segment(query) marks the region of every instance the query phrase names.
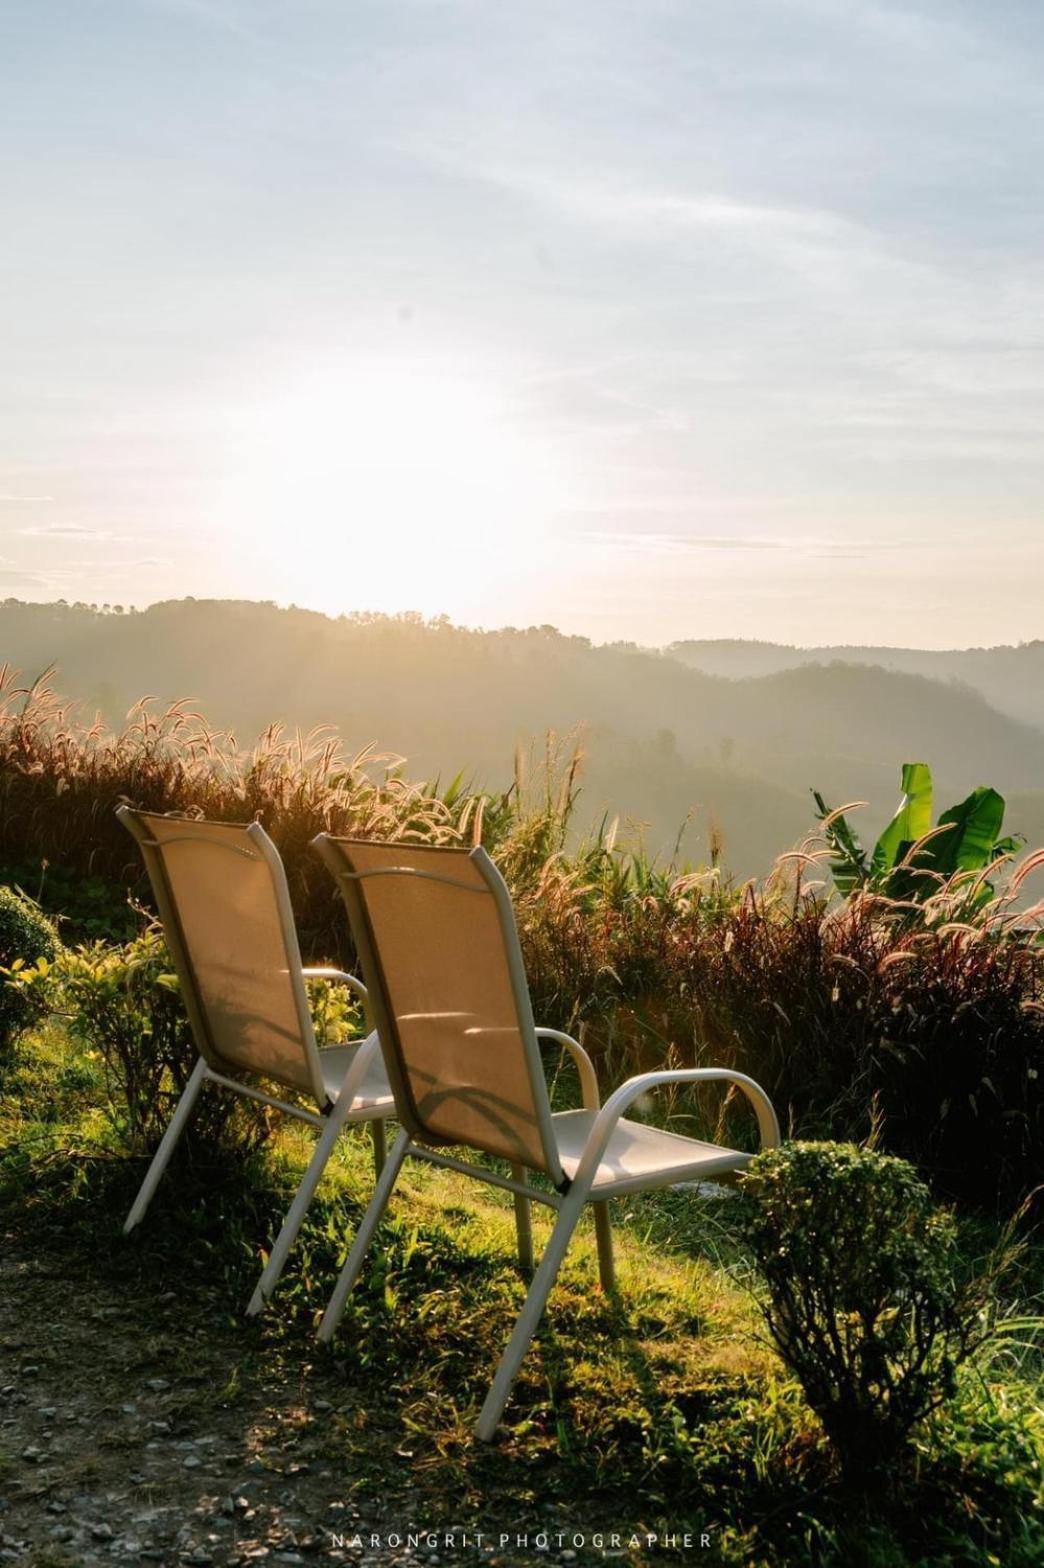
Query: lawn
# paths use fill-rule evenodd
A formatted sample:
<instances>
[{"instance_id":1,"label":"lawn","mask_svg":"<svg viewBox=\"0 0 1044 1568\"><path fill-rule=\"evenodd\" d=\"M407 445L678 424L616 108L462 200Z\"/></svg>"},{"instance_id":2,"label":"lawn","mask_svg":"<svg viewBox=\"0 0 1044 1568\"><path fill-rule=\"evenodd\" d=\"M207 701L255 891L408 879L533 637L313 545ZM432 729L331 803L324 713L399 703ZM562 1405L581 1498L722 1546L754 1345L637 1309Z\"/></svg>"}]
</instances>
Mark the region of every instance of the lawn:
<instances>
[{"instance_id":1,"label":"lawn","mask_svg":"<svg viewBox=\"0 0 1044 1568\"><path fill-rule=\"evenodd\" d=\"M514 1262L511 1201L443 1171L410 1167L332 1348L320 1349L313 1331L373 1179L366 1135L342 1139L272 1305L258 1322L241 1312L307 1152L308 1136L284 1129L249 1156L190 1149L165 1181L142 1228L129 1242L119 1232L143 1167L125 1154L105 1114L101 1061L54 1020L24 1038L0 1073L0 1343L5 1369L0 1388L0 1549L33 1568L140 1561L230 1564L253 1562L701 1562L734 1565L1037 1565L1044 1557L1042 1359L1033 1339L1040 1256L1031 1252L1008 1287L1007 1328L963 1373L956 1399L917 1431L912 1471L886 1498L841 1487L831 1449L793 1381L761 1336L757 1274L730 1230L731 1195L682 1190L614 1204L620 1287L611 1299L599 1290L591 1227L580 1230L493 1446L475 1444L470 1427L526 1287ZM988 1226L965 1222L968 1254L988 1245ZM548 1224L535 1214L538 1244Z\"/></svg>"}]
</instances>

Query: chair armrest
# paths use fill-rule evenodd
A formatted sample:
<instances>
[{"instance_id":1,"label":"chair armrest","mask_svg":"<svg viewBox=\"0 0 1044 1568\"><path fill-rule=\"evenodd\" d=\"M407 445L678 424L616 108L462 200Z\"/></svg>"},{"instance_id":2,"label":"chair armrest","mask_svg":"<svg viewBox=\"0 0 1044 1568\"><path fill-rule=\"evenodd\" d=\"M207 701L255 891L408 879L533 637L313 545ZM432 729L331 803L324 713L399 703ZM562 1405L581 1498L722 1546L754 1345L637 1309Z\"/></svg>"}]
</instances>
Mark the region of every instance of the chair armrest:
<instances>
[{"instance_id":1,"label":"chair armrest","mask_svg":"<svg viewBox=\"0 0 1044 1568\"><path fill-rule=\"evenodd\" d=\"M751 1077L731 1069L706 1068L657 1071L639 1075L628 1080L612 1093L598 1115L574 1178L577 1183L583 1180L592 1181L616 1125L628 1107L650 1089L672 1084L725 1080L737 1084L751 1102L757 1116L762 1147L776 1147L780 1141L780 1131L776 1113L765 1091Z\"/></svg>"},{"instance_id":2,"label":"chair armrest","mask_svg":"<svg viewBox=\"0 0 1044 1568\"><path fill-rule=\"evenodd\" d=\"M381 1055L380 1043L376 1031L372 1031L363 1040L358 1043L348 1071L338 1093L338 1104L344 1095L348 1097L349 1107L357 1091L364 1081L373 1057Z\"/></svg>"},{"instance_id":3,"label":"chair armrest","mask_svg":"<svg viewBox=\"0 0 1044 1568\"><path fill-rule=\"evenodd\" d=\"M303 968L301 972L305 979L324 979L341 983L365 999L369 996L364 984L357 978L336 968L319 966Z\"/></svg>"},{"instance_id":4,"label":"chair armrest","mask_svg":"<svg viewBox=\"0 0 1044 1568\"><path fill-rule=\"evenodd\" d=\"M557 1042L572 1055L579 1072L584 1110L598 1111L600 1106L600 1097L595 1069L589 1055L580 1043L562 1031L546 1027L536 1027L535 1032L538 1039L550 1039Z\"/></svg>"}]
</instances>

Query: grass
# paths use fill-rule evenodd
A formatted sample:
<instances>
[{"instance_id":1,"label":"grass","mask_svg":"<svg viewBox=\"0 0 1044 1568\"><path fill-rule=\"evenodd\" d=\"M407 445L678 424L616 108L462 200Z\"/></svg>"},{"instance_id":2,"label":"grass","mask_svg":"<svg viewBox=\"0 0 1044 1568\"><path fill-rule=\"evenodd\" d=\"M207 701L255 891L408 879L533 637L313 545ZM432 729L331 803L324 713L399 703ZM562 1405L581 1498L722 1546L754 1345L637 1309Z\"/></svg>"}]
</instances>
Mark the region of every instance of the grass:
<instances>
[{"instance_id":1,"label":"grass","mask_svg":"<svg viewBox=\"0 0 1044 1568\"><path fill-rule=\"evenodd\" d=\"M275 1470L319 1459L345 1485L440 1523L530 1524L551 1509L560 1523L712 1536L711 1560L736 1568L844 1564L859 1568L1030 1567L1044 1556L1041 1479L1044 1427L1039 1248L1027 1256L998 1336L963 1376L958 1398L916 1433L916 1468L884 1503L846 1493L823 1435L775 1355L760 1342L756 1278L729 1226L729 1201L678 1191L615 1204L621 1290L602 1295L587 1231L575 1243L493 1449L474 1444L471 1425L525 1288L514 1265L511 1205L439 1170L411 1169L331 1351L318 1348L312 1331L372 1182L365 1140L346 1139L321 1188L270 1313L248 1325L239 1313L298 1179L308 1140L288 1129L254 1152L188 1151L131 1245L118 1234L142 1170L125 1152L101 1057L55 1020L0 1057L0 1205L16 1245L54 1266L81 1311L114 1299L133 1312L124 1343L99 1352L99 1398L118 1402L121 1375L159 1368L176 1383L168 1404L181 1429L240 1412L249 1445ZM111 809L122 798L150 808L263 821L284 854L306 958L351 960L343 914L307 842L320 829L488 846L510 882L538 1015L581 1032L605 1084L660 1064L740 1066L769 1088L788 1130L814 1136L865 1137L914 1159L940 1192L964 1199L964 1248L970 1262L1044 1168L1044 949L1002 900L965 921L965 888L945 885L915 913L877 897L832 902L814 878L824 846L781 859L763 885L734 887L720 869L655 865L611 824L580 844L570 838L579 759L549 750L531 776L521 759L505 795L403 779L389 760L346 751L328 732L301 738L270 729L250 751L177 705L157 717L143 704L117 736L80 722L42 682L29 691L0 676L0 880L16 880L63 916L65 936L126 940L140 927L126 894L141 894L141 868ZM666 1095L648 1112L682 1130L748 1140L735 1101ZM62 1331L63 1314L41 1297L49 1336ZM31 1312L19 1342L45 1346Z\"/></svg>"},{"instance_id":2,"label":"grass","mask_svg":"<svg viewBox=\"0 0 1044 1568\"><path fill-rule=\"evenodd\" d=\"M615 1204L621 1287L612 1299L599 1291L592 1235L581 1229L508 1409L506 1432L492 1449L473 1442L471 1425L525 1288L514 1262L511 1202L443 1171L412 1166L331 1351L320 1350L311 1333L372 1182L366 1136L346 1138L325 1179L271 1310L256 1324L239 1316L259 1268L259 1248L272 1236L301 1170L308 1137L290 1129L245 1162L197 1157L164 1182L138 1238L125 1244L118 1229L141 1175L141 1162L125 1158L99 1111L100 1063L54 1023L24 1042L0 1083L0 1194L7 1223L23 1241L62 1259L81 1281L81 1311L97 1287L134 1301L139 1337L123 1357L171 1376L178 1420L199 1424L218 1411L250 1406L295 1372L334 1409L317 1419L307 1400L278 1426L281 1463L316 1455L359 1490L441 1526L494 1527L552 1517L577 1529L711 1533L713 1561L732 1566L853 1563L875 1568L960 1563L1029 1568L1044 1552L1041 1481L1044 1440L1040 1351L1033 1327L1014 1329L964 1378L958 1401L917 1435L917 1473L882 1510L844 1494L826 1441L773 1354L760 1342L753 1273L729 1232L728 1201L680 1191ZM262 1420L256 1435L259 1451L277 1440ZM1028 1317L1032 1306L1013 1304L1013 1323ZM548 1221L535 1215L539 1244Z\"/></svg>"},{"instance_id":3,"label":"grass","mask_svg":"<svg viewBox=\"0 0 1044 1568\"><path fill-rule=\"evenodd\" d=\"M874 1128L882 1146L913 1160L942 1197L1009 1214L1037 1183L1044 1164L1044 945L1035 939L1043 914L1002 895L968 917L968 877L955 876L913 912L900 901L864 896L832 901L820 877L830 848L822 838L780 858L762 884L733 885L722 869L657 864L614 823L577 843L572 827L582 759L550 739L541 757L517 756L513 787L496 796L472 789L462 781L409 783L389 757L352 752L327 730L300 737L272 727L249 749L176 703L158 715L143 701L117 735L82 721L42 679L28 689L7 669L0 671L0 881L16 882L61 916L66 939L129 937L140 927L127 895L148 900L140 861L112 809L122 799L156 811L189 811L217 819L260 819L284 856L305 961L354 964L343 910L309 842L319 830L487 846L506 876L515 902L535 1009L543 1020L579 1032L607 1079L666 1064L737 1066L761 1081L794 1134L862 1139ZM674 1105L675 1114L715 1115L707 1097ZM1039 854L1027 856L1015 880L1044 865Z\"/></svg>"}]
</instances>

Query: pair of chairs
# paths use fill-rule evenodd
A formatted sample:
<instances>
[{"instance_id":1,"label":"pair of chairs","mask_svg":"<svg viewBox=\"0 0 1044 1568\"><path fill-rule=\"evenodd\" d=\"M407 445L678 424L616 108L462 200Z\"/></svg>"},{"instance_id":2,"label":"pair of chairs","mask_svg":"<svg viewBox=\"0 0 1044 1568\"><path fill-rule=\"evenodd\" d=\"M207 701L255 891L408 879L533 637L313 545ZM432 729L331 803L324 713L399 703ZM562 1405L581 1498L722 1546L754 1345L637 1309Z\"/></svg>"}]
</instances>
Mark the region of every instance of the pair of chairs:
<instances>
[{"instance_id":1,"label":"pair of chairs","mask_svg":"<svg viewBox=\"0 0 1044 1568\"><path fill-rule=\"evenodd\" d=\"M486 851L345 839L321 833L313 842L343 896L365 983L339 970L303 968L283 868L275 847L258 823L243 826L148 814L121 807L117 814L141 846L200 1056L125 1224L128 1232L140 1221L203 1087L206 1083L262 1101L321 1129L315 1150L247 1309L255 1314L270 1298L337 1138L346 1125L369 1121L374 1135L376 1186L319 1327L320 1339L332 1338L404 1162L418 1158L508 1191L513 1195L519 1259L525 1271L534 1267L530 1203L549 1205L558 1216L478 1419L477 1436L491 1440L583 1209L593 1206L602 1286L613 1288L614 1268L609 1199L743 1169L751 1155L628 1120L624 1113L640 1097L664 1085L726 1080L745 1092L756 1113L763 1147L779 1143L779 1126L768 1096L750 1077L725 1068L649 1072L627 1080L601 1107L594 1067L583 1047L564 1032L535 1025L509 892ZM340 981L364 997L374 1030L361 1044L318 1049L304 983L311 977ZM540 1040L552 1040L571 1054L578 1070L583 1108L552 1112L540 1050ZM507 1162L511 1175L447 1152L466 1148ZM293 1091L310 1105L274 1095L244 1075ZM392 1117L401 1128L390 1150L385 1152L383 1126ZM548 1185L535 1186L529 1172L541 1173Z\"/></svg>"}]
</instances>

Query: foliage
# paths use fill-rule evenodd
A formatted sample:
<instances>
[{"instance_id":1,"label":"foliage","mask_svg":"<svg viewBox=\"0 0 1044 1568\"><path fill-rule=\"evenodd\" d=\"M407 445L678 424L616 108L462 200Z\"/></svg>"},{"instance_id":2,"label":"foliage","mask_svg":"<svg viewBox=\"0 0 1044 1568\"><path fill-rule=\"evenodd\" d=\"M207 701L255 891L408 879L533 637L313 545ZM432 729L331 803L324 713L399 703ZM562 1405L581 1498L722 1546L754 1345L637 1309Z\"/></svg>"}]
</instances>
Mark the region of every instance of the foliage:
<instances>
[{"instance_id":1,"label":"foliage","mask_svg":"<svg viewBox=\"0 0 1044 1568\"><path fill-rule=\"evenodd\" d=\"M45 858L34 863L22 860L0 866L0 881L26 889L44 912L57 926L63 942L68 945L99 939L126 941L138 933L142 925L141 910L128 896L126 888L95 874L86 876L67 865L53 865Z\"/></svg>"},{"instance_id":2,"label":"foliage","mask_svg":"<svg viewBox=\"0 0 1044 1568\"><path fill-rule=\"evenodd\" d=\"M603 1075L609 1081L632 1071L668 1065L732 1065L748 1072L769 1090L785 1126L800 1134L860 1139L879 1121L883 1146L914 1161L943 1195L1010 1211L1037 1184L1044 1162L1044 954L1024 933L1035 917L1016 906L1021 883L972 922L955 919L964 895L943 888L921 907L918 925L897 919L889 901L863 894L840 906L826 905L817 885L802 878L823 851L812 849L782 863L767 884L732 895L712 875L677 877L665 888L607 895L565 860L548 865L542 881L516 901L537 1013L581 1027L586 1044L610 1058ZM674 1108L693 1115L691 1130L716 1129L717 1102L708 1092ZM736 1124L741 1106L732 1104L731 1139L753 1136L753 1124Z\"/></svg>"},{"instance_id":3,"label":"foliage","mask_svg":"<svg viewBox=\"0 0 1044 1568\"><path fill-rule=\"evenodd\" d=\"M880 1483L885 1467L900 1464L911 1429L955 1392L957 1369L984 1338L988 1274L971 1285L961 1282L955 1221L947 1212L934 1208L928 1189L905 1161L848 1145L803 1142L758 1154L743 1178L743 1230L768 1285L765 1319L777 1351L796 1376L838 1453L848 1483Z\"/></svg>"},{"instance_id":4,"label":"foliage","mask_svg":"<svg viewBox=\"0 0 1044 1568\"><path fill-rule=\"evenodd\" d=\"M111 1131L90 1121L95 1062L53 1025L29 1042L0 1095L0 1183L6 1223L23 1248L46 1251L46 1281L77 1279L83 1318L116 1295L124 1309L119 1346L91 1392L97 1408L120 1410L129 1363L166 1378L174 1433L227 1432L230 1453L243 1440L274 1486L293 1463L309 1463L312 1474L352 1475L359 1495L382 1499L384 1516L497 1532L545 1528L591 1532L712 1533L706 1560L734 1568L937 1568L948 1563L974 1568L1037 1568L1044 1545L1040 1467L1044 1443L1034 1351L1026 1366L984 1356L960 1379L955 1399L913 1435L917 1460L892 1494L864 1503L839 1478L829 1443L777 1356L754 1339L749 1260L735 1238L732 1204L687 1191L648 1194L614 1211L621 1289L616 1299L599 1292L591 1226L579 1229L494 1446L474 1443L472 1422L527 1286L514 1268L512 1202L450 1172L414 1167L406 1173L335 1342L317 1357L313 1330L350 1236L372 1191L372 1166L365 1128L343 1137L313 1202L271 1311L252 1321L240 1315L259 1271L258 1246L277 1230L311 1149L311 1135L284 1123L255 1157L197 1162L156 1193L157 1212L132 1248L120 1243L119 1228L141 1174L132 1161L111 1158ZM662 1545L633 1559L651 1564L664 1559ZM538 1244L554 1218L535 1213Z\"/></svg>"},{"instance_id":5,"label":"foliage","mask_svg":"<svg viewBox=\"0 0 1044 1568\"><path fill-rule=\"evenodd\" d=\"M970 911L988 904L994 889L983 874L1019 849L1016 839L1000 837L1005 807L1004 799L993 789L979 786L964 801L942 813L934 830L931 823L933 792L932 774L926 763L907 763L901 768L903 797L895 815L881 834L869 859L845 814L847 808L831 811L818 791L813 791L817 812L831 851L830 867L838 890L846 898L857 890L872 890L895 900L923 902L952 878L962 877Z\"/></svg>"},{"instance_id":6,"label":"foliage","mask_svg":"<svg viewBox=\"0 0 1044 1568\"><path fill-rule=\"evenodd\" d=\"M70 1032L100 1059L103 1066L107 1115L124 1145L133 1152L149 1153L158 1143L198 1056L160 929L153 925L122 947L97 942L65 953L49 977L52 1005L67 1011ZM252 1148L267 1137L271 1126L266 1107L240 1096L202 1093L189 1126L189 1145L202 1146L224 1144Z\"/></svg>"},{"instance_id":7,"label":"foliage","mask_svg":"<svg viewBox=\"0 0 1044 1568\"><path fill-rule=\"evenodd\" d=\"M45 885L59 866L63 877L100 880L112 890L110 901L123 908L128 890L146 903L150 895L139 855L113 813L122 801L156 812L181 811L218 820L261 821L281 847L305 946L324 955L350 960L342 911L322 867L307 844L320 831L459 842L458 820L474 812L469 799L455 801L455 811L400 776L397 761L367 748L350 756L328 728L288 735L276 724L265 730L253 750L241 749L232 735L210 730L201 716L179 701L157 716L143 700L117 735L83 721L57 698L44 675L30 687L20 686L12 670L0 666L0 865L16 863Z\"/></svg>"},{"instance_id":8,"label":"foliage","mask_svg":"<svg viewBox=\"0 0 1044 1568\"><path fill-rule=\"evenodd\" d=\"M364 1008L361 1000L345 986L334 981L310 978L307 982L311 1012L317 1043L322 1048L343 1044L359 1037L365 1030Z\"/></svg>"},{"instance_id":9,"label":"foliage","mask_svg":"<svg viewBox=\"0 0 1044 1568\"><path fill-rule=\"evenodd\" d=\"M701 869L656 861L618 820L582 837L574 816L582 762L574 746L550 739L541 754L518 753L511 789L499 794L477 792L463 778L410 785L371 752L349 757L328 732L290 740L272 729L247 753L177 705L157 719L143 703L119 736L78 724L43 683L27 692L9 678L0 691L0 861L48 862L43 887L55 887L58 867L75 909L77 876L112 890L92 904L126 919L128 889L146 902L140 860L111 810L118 801L227 819L261 818L283 854L306 961L355 966L342 906L308 841L320 829L486 846L506 874L515 904L535 1009L542 1022L581 1031L607 1082L659 1065L734 1065L749 1072L769 1090L786 1125L799 1134L861 1139L878 1120L882 1145L914 1161L942 1195L1010 1211L1037 1182L1044 1165L1044 946L1032 941L1042 910L1021 907L1021 888L1044 856L1028 856L1002 895L984 902L985 875L961 868L918 899L891 899L868 885L841 903L829 900L819 869L837 854L830 830L780 860L763 883L736 886L717 864ZM682 1126L741 1141L754 1135L741 1101L702 1089L659 1102Z\"/></svg>"},{"instance_id":10,"label":"foliage","mask_svg":"<svg viewBox=\"0 0 1044 1568\"><path fill-rule=\"evenodd\" d=\"M135 1152L150 1152L158 1143L198 1056L160 926L151 923L135 938L120 947L95 942L62 953L56 963L23 968L14 978L37 1012L56 1011L65 1014L70 1031L102 1065L104 1097L109 1120L124 1146ZM271 1133L271 1112L263 1105L247 1098L203 1092L194 1110L187 1135L190 1146L244 1150L259 1146ZM361 1004L344 987L327 980L308 981L317 1042L322 1047L340 1044L358 1035L363 1021Z\"/></svg>"},{"instance_id":11,"label":"foliage","mask_svg":"<svg viewBox=\"0 0 1044 1568\"><path fill-rule=\"evenodd\" d=\"M898 904L867 888L839 906L812 880L831 846L812 842L758 886L734 887L723 873L655 862L616 822L583 839L576 833L577 756L550 747L532 770L520 756L511 791L481 795L462 778L413 786L372 753L347 757L329 734L289 740L273 730L248 754L177 705L157 720L143 704L121 736L77 725L45 688L14 692L0 723L0 863L47 867L44 888L98 879L97 910L126 911L126 892L143 893L135 849L111 816L118 800L239 820L258 815L281 846L307 959L349 961L342 910L306 843L321 828L487 846L509 877L541 1021L580 1028L606 1082L665 1061L745 1067L771 1090L784 1122L799 1130L862 1136L875 1122L886 1145L913 1156L942 1190L1011 1207L1043 1168L1044 954L1021 929L1036 919L997 899L969 910L959 877L937 884L906 921ZM699 1524L712 1496L722 1562L808 1565L861 1560L880 1568L958 1562L1026 1567L1040 1560L1040 1424L1029 1379L978 1357L938 1418L911 1431L918 1462L873 1516L853 1508L853 1488L838 1483L826 1440L775 1357L749 1343L746 1295L735 1284L751 1267L710 1202L691 1192L634 1199L619 1220L622 1301L592 1291L590 1238L580 1237L523 1374L500 1452L476 1449L469 1434L485 1379L525 1288L508 1265L512 1210L443 1172L411 1172L382 1236L383 1252L353 1294L339 1344L316 1368L327 1459L380 1494L399 1483L443 1521L516 1490L524 1516L534 1493L600 1514L611 1494L626 1517ZM257 1278L257 1249L276 1228L299 1176L308 1141L286 1126L247 1161L227 1141L254 1142L250 1129L195 1123L220 1143L157 1194L165 1223L143 1228L140 1248L117 1248L115 1235L141 1174L111 1147L155 1140L194 1056L161 942L154 929L111 951L94 942L52 973L28 979L73 1016L47 1027L4 1073L0 1103L0 1180L12 1224L65 1239L87 1270L127 1282L151 1331L155 1299L178 1289L177 1346L196 1322L200 1346L245 1379L264 1376L289 1346L297 1375L340 1255L373 1185L365 1139L345 1138L312 1208L280 1290L280 1311L219 1337ZM911 1271L927 1247L940 1323L958 1270L946 1217L879 1249ZM679 1125L747 1137L741 1105L708 1096L656 1102ZM356 1028L358 1014L337 987L317 988L320 1036L332 1044ZM961 1331L935 1341L940 1388L962 1352ZM921 1296L875 1327L889 1346ZM231 1098L204 1094L200 1114L228 1114ZM196 1352L188 1400L201 1399ZM108 1124L92 1109L106 1097Z\"/></svg>"},{"instance_id":12,"label":"foliage","mask_svg":"<svg viewBox=\"0 0 1044 1568\"><path fill-rule=\"evenodd\" d=\"M4 1053L12 1040L38 1018L43 1010L33 990L17 982L20 972L27 968L45 971L58 955L60 945L55 928L34 902L15 888L0 885L0 1056Z\"/></svg>"}]
</instances>

